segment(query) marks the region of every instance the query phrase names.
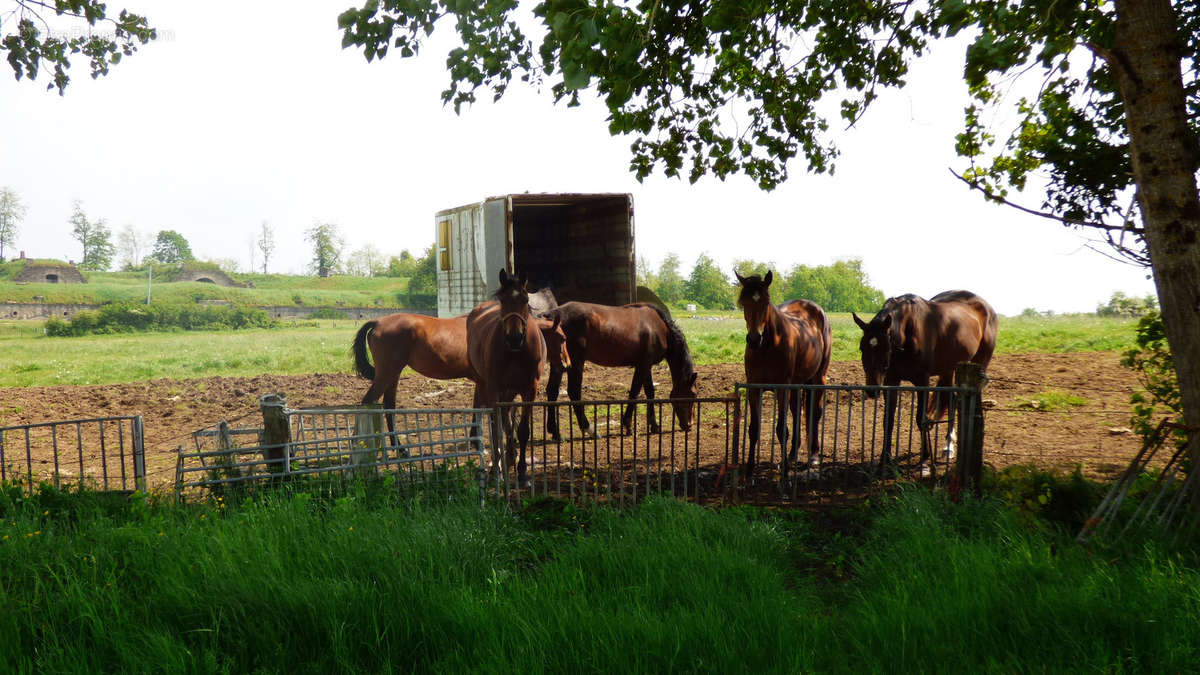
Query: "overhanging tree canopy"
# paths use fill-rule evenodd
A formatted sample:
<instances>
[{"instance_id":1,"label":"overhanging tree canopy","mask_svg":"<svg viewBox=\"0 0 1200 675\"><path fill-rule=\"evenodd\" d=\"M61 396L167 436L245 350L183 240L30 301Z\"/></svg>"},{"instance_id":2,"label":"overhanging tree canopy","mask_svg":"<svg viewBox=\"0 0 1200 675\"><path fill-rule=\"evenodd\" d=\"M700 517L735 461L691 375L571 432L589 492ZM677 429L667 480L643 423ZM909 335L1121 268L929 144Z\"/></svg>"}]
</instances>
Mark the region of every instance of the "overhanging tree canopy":
<instances>
[{"instance_id":1,"label":"overhanging tree canopy","mask_svg":"<svg viewBox=\"0 0 1200 675\"><path fill-rule=\"evenodd\" d=\"M963 72L976 104L968 108L956 149L970 161L962 177L994 199L1005 199L1010 188L1023 188L1034 170L1048 174L1045 214L1066 224L1091 227L1107 234L1119 251L1152 265L1182 391L1187 423L1200 429L1200 317L1200 199L1196 184L1200 90L1196 75L1200 37L1200 1L1120 0L1110 4L1087 0L968 0L832 2L817 0L543 0L532 11L543 32L531 40L519 24L516 0L374 0L340 15L344 46L360 46L369 61L395 50L405 57L416 55L439 22L451 24L460 41L446 56L450 82L442 97L458 111L482 90L499 99L514 81L539 85L548 81L553 99L577 104L580 91L593 85L610 111L610 132L633 136L631 168L640 179L657 170L694 181L706 174L745 173L767 190L787 179L789 162L802 154L809 171L829 171L837 154L829 130L855 122L883 88L903 86L909 63L935 40L966 30L974 33ZM980 108L995 104L1012 78L1025 73L1041 78L1034 93L1016 102L1020 126L1009 136L983 126ZM841 120L822 114L829 99L836 99ZM1200 462L1200 435L1192 439L1192 455Z\"/></svg>"}]
</instances>

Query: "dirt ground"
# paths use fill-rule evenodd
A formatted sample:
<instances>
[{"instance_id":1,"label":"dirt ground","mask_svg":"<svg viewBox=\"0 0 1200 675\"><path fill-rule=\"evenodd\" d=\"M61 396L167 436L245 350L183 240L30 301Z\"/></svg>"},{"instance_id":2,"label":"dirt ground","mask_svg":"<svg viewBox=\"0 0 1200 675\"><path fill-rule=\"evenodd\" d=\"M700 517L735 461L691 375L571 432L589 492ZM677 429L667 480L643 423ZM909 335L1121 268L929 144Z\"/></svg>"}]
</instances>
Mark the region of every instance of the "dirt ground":
<instances>
[{"instance_id":1,"label":"dirt ground","mask_svg":"<svg viewBox=\"0 0 1200 675\"><path fill-rule=\"evenodd\" d=\"M991 381L984 394L986 413L985 461L997 467L1030 462L1045 467L1069 468L1080 465L1088 476L1112 477L1124 467L1140 448L1138 437L1129 431L1129 395L1138 384L1135 375L1120 366L1118 353L1078 353L1074 354L1025 354L996 356L988 370ZM219 377L181 380L165 379L119 385L0 388L0 426L119 415L141 415L144 419L148 471L152 482L169 482L173 477L176 446L191 446L191 432L226 420L238 426L255 426L259 419L258 396L281 391L292 408L357 404L369 383L347 373L305 376ZM408 373L400 381L398 407L468 407L473 387L468 381L439 381ZM584 376L584 399L619 399L627 393L632 369L609 369L588 365ZM740 363L698 367L700 396L727 396L743 375ZM1042 411L1028 404L1032 397L1048 390L1069 392L1084 399L1082 404L1061 412ZM857 384L863 380L858 362L837 362L831 365L830 383ZM669 390L669 373L664 365L655 369L655 381L661 396Z\"/></svg>"}]
</instances>

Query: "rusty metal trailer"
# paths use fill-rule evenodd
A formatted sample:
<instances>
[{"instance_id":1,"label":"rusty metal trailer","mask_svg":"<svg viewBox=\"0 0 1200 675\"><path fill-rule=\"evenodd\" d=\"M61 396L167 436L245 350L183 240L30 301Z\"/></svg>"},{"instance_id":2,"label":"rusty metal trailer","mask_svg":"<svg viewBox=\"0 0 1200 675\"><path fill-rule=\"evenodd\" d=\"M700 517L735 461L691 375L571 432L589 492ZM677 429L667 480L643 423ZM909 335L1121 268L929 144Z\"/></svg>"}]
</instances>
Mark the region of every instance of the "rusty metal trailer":
<instances>
[{"instance_id":1,"label":"rusty metal trailer","mask_svg":"<svg viewBox=\"0 0 1200 675\"><path fill-rule=\"evenodd\" d=\"M535 287L551 287L560 303L572 300L618 305L634 302L636 282L632 195L618 193L574 194L525 193L500 196L438 212L435 218L437 257L438 316L457 316L470 311L498 288L498 271L502 268L511 273L524 273Z\"/></svg>"}]
</instances>

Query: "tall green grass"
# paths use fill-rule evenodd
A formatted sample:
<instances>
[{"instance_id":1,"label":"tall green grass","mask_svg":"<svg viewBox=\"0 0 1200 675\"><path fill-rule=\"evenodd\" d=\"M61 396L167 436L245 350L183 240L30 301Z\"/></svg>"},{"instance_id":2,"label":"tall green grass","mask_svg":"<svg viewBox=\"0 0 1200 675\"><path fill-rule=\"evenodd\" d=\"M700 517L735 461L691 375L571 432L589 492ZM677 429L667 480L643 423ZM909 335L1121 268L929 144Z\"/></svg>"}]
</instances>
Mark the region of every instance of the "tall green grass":
<instances>
[{"instance_id":1,"label":"tall green grass","mask_svg":"<svg viewBox=\"0 0 1200 675\"><path fill-rule=\"evenodd\" d=\"M516 513L475 503L402 502L377 492L352 490L337 499L282 493L226 505L223 501L181 506L48 493L18 503L9 492L0 511L0 667L6 672L379 672L384 671L493 672L706 672L1083 671L1183 672L1200 658L1200 633L1191 629L1200 610L1200 577L1191 558L1148 545L1132 553L1094 556L1060 536L1027 529L996 501L950 506L942 496L910 490L884 507L855 515L853 528L828 528L823 516L730 509L716 512L668 499L653 500L632 511L539 504ZM801 561L813 549L846 554L841 576Z\"/></svg>"}]
</instances>

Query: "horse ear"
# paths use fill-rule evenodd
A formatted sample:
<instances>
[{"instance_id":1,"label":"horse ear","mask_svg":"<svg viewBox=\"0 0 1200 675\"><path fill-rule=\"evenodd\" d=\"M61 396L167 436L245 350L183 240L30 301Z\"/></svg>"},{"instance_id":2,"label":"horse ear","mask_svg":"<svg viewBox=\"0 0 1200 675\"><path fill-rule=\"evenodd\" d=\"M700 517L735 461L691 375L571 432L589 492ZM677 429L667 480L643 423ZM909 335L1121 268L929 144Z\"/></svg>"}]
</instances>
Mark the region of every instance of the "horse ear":
<instances>
[{"instance_id":1,"label":"horse ear","mask_svg":"<svg viewBox=\"0 0 1200 675\"><path fill-rule=\"evenodd\" d=\"M885 330L889 329L892 323L892 316L889 312L885 317L882 322L882 326Z\"/></svg>"},{"instance_id":2,"label":"horse ear","mask_svg":"<svg viewBox=\"0 0 1200 675\"><path fill-rule=\"evenodd\" d=\"M856 313L852 312L852 316L856 324L865 332L868 324L861 319ZM890 315L888 315L889 321L890 319Z\"/></svg>"},{"instance_id":3,"label":"horse ear","mask_svg":"<svg viewBox=\"0 0 1200 675\"><path fill-rule=\"evenodd\" d=\"M516 278L517 284L522 287L528 289L528 285L527 278L523 270L517 273Z\"/></svg>"},{"instance_id":4,"label":"horse ear","mask_svg":"<svg viewBox=\"0 0 1200 675\"><path fill-rule=\"evenodd\" d=\"M745 278L740 275L736 269L734 271L735 276L739 283L739 284L744 285L745 281Z\"/></svg>"},{"instance_id":5,"label":"horse ear","mask_svg":"<svg viewBox=\"0 0 1200 675\"><path fill-rule=\"evenodd\" d=\"M773 277L772 271L768 270L764 278L764 287L769 287L772 281Z\"/></svg>"},{"instance_id":6,"label":"horse ear","mask_svg":"<svg viewBox=\"0 0 1200 675\"><path fill-rule=\"evenodd\" d=\"M499 271L499 281L501 286L507 285L509 278L507 271L502 267Z\"/></svg>"}]
</instances>

